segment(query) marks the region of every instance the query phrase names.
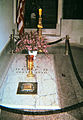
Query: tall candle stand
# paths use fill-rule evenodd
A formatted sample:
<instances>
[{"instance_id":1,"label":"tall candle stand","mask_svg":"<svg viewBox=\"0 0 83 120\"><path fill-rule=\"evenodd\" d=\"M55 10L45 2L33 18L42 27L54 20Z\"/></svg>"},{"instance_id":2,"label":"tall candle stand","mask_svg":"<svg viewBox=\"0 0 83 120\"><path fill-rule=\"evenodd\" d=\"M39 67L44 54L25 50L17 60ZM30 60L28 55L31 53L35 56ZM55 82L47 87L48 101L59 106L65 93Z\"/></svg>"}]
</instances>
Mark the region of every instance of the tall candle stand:
<instances>
[{"instance_id":1,"label":"tall candle stand","mask_svg":"<svg viewBox=\"0 0 83 120\"><path fill-rule=\"evenodd\" d=\"M39 37L40 41L42 37L42 27L43 29L42 22L42 16L41 18L42 14L42 9L40 7L39 12L39 21L38 25L39 33Z\"/></svg>"},{"instance_id":2,"label":"tall candle stand","mask_svg":"<svg viewBox=\"0 0 83 120\"><path fill-rule=\"evenodd\" d=\"M34 77L35 76L32 72L34 64L33 57L35 56L29 55L28 56L28 67L29 73L26 75L29 77ZM42 14L42 9L40 7L39 12L39 21L38 25L39 33L39 39L41 42L42 34L42 27L43 29L42 22L42 16L41 18ZM40 51L41 53L41 50Z\"/></svg>"}]
</instances>

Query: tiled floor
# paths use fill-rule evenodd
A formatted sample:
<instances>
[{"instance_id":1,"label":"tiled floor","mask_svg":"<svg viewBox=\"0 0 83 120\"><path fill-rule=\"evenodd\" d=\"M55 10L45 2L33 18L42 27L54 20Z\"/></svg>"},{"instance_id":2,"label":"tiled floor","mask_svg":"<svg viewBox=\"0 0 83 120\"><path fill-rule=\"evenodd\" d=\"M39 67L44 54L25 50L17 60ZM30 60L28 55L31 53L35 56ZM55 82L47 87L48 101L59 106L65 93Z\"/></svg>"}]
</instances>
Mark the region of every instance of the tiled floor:
<instances>
[{"instance_id":1,"label":"tiled floor","mask_svg":"<svg viewBox=\"0 0 83 120\"><path fill-rule=\"evenodd\" d=\"M50 57L52 58L52 56L54 56L54 65L55 63L53 70L55 67L55 73L54 72L53 75L56 74L55 75L57 82L57 87L58 91L59 103L60 107L63 108L69 106L70 106L79 102L82 102L83 100L83 90L80 86L75 76L70 60L69 56L65 56L64 53L64 49L61 48L63 47L55 48L57 47L52 47L51 49L50 47L49 53L53 53L54 54ZM55 114L51 115L37 116L24 115L18 114L7 112L3 110L2 109L2 113L1 120L11 120L9 119L14 120L83 120L83 107L79 108L78 108L74 110L69 110L71 111ZM72 49L72 51L77 68L81 78L83 78L83 61L82 63L83 57L83 49L81 48L76 48L76 47ZM42 76L42 78L44 74L40 72L36 71L38 75L43 74ZM15 69L15 74L13 70L14 76L18 71L17 69L17 71ZM20 71L20 69L19 72L23 72L24 71ZM23 73L23 74L27 74L25 73L27 72ZM16 66L12 66L15 67L16 69ZM46 69L45 72L47 72ZM18 73L20 74L22 73Z\"/></svg>"}]
</instances>

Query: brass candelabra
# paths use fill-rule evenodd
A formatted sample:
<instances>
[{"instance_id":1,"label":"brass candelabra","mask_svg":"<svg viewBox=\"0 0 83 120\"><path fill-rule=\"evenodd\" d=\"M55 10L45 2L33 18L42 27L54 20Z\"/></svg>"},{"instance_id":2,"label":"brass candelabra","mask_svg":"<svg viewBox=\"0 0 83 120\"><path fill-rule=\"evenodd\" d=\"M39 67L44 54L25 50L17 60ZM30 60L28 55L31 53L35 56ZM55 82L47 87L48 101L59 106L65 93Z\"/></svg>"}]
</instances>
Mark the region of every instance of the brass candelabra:
<instances>
[{"instance_id":1,"label":"brass candelabra","mask_svg":"<svg viewBox=\"0 0 83 120\"><path fill-rule=\"evenodd\" d=\"M42 27L43 29L42 22L42 16L41 18L42 14L42 9L40 7L39 12L39 22L37 28L38 26L39 32L39 39L43 38L42 37Z\"/></svg>"},{"instance_id":2,"label":"brass candelabra","mask_svg":"<svg viewBox=\"0 0 83 120\"><path fill-rule=\"evenodd\" d=\"M28 61L27 65L28 63L28 67L29 73L26 75L29 77L34 77L35 76L32 72L34 65L34 58L33 60L34 56L32 55L28 55L27 61ZM39 21L38 25L39 33L39 37L40 41L42 37L42 27L43 29L42 22L42 16L41 18L42 14L42 9L40 7L39 12Z\"/></svg>"}]
</instances>

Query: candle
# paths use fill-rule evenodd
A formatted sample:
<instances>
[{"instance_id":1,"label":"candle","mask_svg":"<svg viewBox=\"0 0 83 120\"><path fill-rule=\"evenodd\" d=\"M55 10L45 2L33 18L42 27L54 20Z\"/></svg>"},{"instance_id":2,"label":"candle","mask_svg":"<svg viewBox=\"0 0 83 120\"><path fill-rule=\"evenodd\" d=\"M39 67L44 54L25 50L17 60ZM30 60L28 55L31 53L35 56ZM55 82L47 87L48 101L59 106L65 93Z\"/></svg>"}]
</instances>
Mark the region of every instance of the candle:
<instances>
[{"instance_id":1,"label":"candle","mask_svg":"<svg viewBox=\"0 0 83 120\"><path fill-rule=\"evenodd\" d=\"M39 16L43 15L42 14L42 9L40 7L39 12Z\"/></svg>"}]
</instances>

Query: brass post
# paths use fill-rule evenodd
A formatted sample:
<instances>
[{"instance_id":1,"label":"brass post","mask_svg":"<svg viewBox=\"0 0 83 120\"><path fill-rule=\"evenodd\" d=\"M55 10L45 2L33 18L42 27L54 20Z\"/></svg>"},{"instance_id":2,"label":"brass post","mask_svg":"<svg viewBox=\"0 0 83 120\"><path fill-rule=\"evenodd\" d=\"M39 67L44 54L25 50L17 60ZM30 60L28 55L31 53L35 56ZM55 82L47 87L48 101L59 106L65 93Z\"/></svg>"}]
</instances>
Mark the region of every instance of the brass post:
<instances>
[{"instance_id":1,"label":"brass post","mask_svg":"<svg viewBox=\"0 0 83 120\"><path fill-rule=\"evenodd\" d=\"M68 55L68 47L69 35L66 35L65 46L65 55Z\"/></svg>"},{"instance_id":2,"label":"brass post","mask_svg":"<svg viewBox=\"0 0 83 120\"><path fill-rule=\"evenodd\" d=\"M14 40L15 30L13 28L12 33L10 37L10 40L11 52L13 55L15 48L15 44Z\"/></svg>"},{"instance_id":3,"label":"brass post","mask_svg":"<svg viewBox=\"0 0 83 120\"><path fill-rule=\"evenodd\" d=\"M11 51L13 55L14 49L14 34L11 34L12 44L12 51Z\"/></svg>"}]
</instances>

